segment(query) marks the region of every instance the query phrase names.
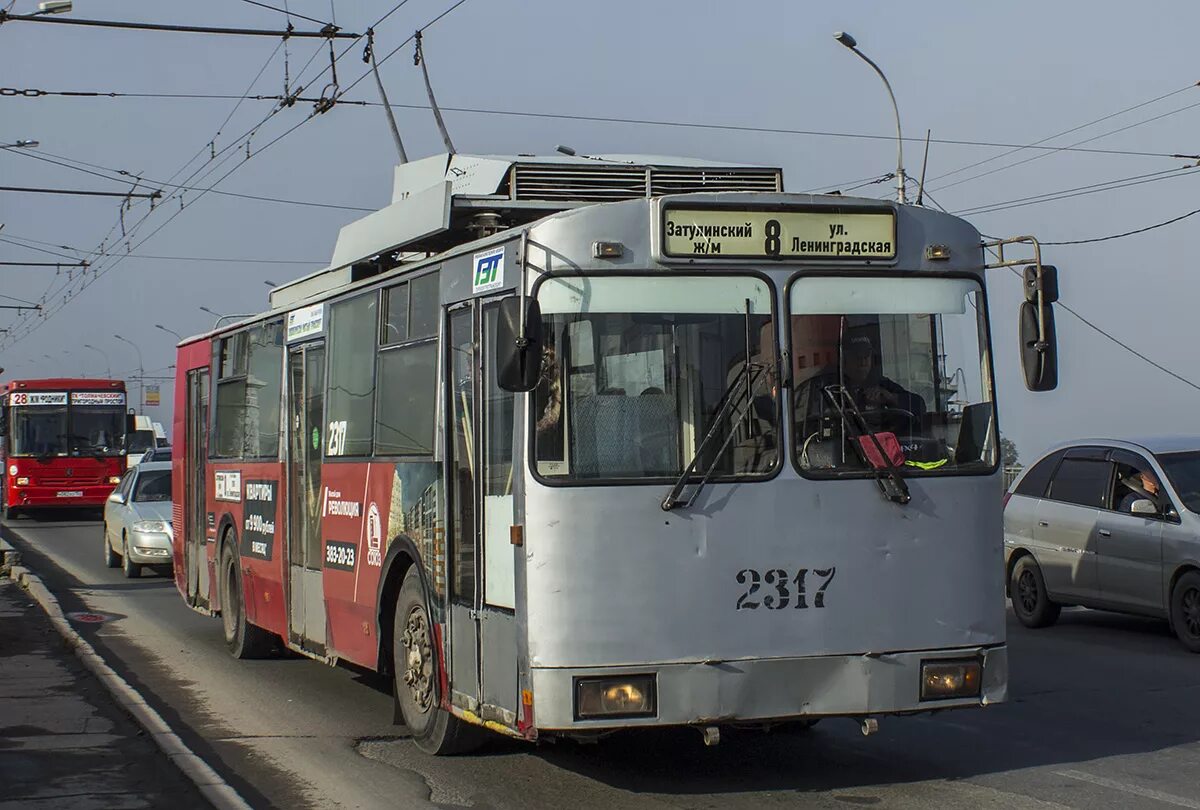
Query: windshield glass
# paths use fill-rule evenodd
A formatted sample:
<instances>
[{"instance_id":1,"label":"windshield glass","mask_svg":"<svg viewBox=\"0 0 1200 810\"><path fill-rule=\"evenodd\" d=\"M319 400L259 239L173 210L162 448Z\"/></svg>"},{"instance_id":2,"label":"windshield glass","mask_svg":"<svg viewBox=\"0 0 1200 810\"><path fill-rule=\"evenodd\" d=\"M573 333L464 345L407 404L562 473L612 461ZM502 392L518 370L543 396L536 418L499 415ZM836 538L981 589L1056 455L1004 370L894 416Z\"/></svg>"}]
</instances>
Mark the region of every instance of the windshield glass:
<instances>
[{"instance_id":1,"label":"windshield glass","mask_svg":"<svg viewBox=\"0 0 1200 810\"><path fill-rule=\"evenodd\" d=\"M100 406L72 405L70 417L71 427L69 441L69 450L74 455L117 455L121 454L125 415L124 408L120 406Z\"/></svg>"},{"instance_id":2,"label":"windshield glass","mask_svg":"<svg viewBox=\"0 0 1200 810\"><path fill-rule=\"evenodd\" d=\"M153 432L149 430L137 430L128 434L127 443L127 450L129 454L141 454L155 446L155 438Z\"/></svg>"},{"instance_id":3,"label":"windshield glass","mask_svg":"<svg viewBox=\"0 0 1200 810\"><path fill-rule=\"evenodd\" d=\"M67 406L61 406L31 406L27 407L15 406L11 409L12 418L10 456L54 456L67 454Z\"/></svg>"},{"instance_id":4,"label":"windshield glass","mask_svg":"<svg viewBox=\"0 0 1200 810\"><path fill-rule=\"evenodd\" d=\"M143 470L138 476L132 501L139 502L162 502L171 500L171 470Z\"/></svg>"},{"instance_id":5,"label":"windshield glass","mask_svg":"<svg viewBox=\"0 0 1200 810\"><path fill-rule=\"evenodd\" d=\"M695 468L718 477L762 475L773 470L778 458L778 426L774 360L776 356L770 285L758 278L708 277L620 277L547 279L539 288L538 298L543 317L544 354L541 380L535 392L535 455L538 473L553 480L638 479L673 479L681 474L710 429L718 431ZM721 424L712 424L722 411Z\"/></svg>"},{"instance_id":6,"label":"windshield glass","mask_svg":"<svg viewBox=\"0 0 1200 810\"><path fill-rule=\"evenodd\" d=\"M801 277L792 284L790 298L790 331L796 459L802 470L811 474L860 473L886 465L879 448L906 474L984 471L993 467L997 453L985 316L980 286L972 280L943 278L820 277Z\"/></svg>"},{"instance_id":7,"label":"windshield glass","mask_svg":"<svg viewBox=\"0 0 1200 810\"><path fill-rule=\"evenodd\" d=\"M1200 451L1189 451L1158 454L1156 456L1176 492L1188 510L1200 513Z\"/></svg>"}]
</instances>

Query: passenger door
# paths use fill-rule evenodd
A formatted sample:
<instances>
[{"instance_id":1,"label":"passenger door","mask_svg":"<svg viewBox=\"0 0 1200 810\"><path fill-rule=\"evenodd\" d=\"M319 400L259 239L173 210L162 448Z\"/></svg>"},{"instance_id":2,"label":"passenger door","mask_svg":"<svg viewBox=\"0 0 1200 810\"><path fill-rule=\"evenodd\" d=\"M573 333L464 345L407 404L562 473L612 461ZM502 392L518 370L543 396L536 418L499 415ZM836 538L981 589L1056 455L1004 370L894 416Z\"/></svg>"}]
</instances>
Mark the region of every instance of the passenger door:
<instances>
[{"instance_id":1,"label":"passenger door","mask_svg":"<svg viewBox=\"0 0 1200 810\"><path fill-rule=\"evenodd\" d=\"M1098 598L1098 575L1096 557L1100 510L1106 503L1112 475L1112 465L1107 459L1107 449L1085 447L1068 450L1053 477L1047 497L1040 502L1036 515L1035 539L1041 551L1038 558L1048 591L1054 596L1086 602Z\"/></svg>"},{"instance_id":2,"label":"passenger door","mask_svg":"<svg viewBox=\"0 0 1200 810\"><path fill-rule=\"evenodd\" d=\"M1153 472L1150 462L1138 454L1119 449L1112 452L1112 460L1116 468L1108 509L1102 510L1097 527L1099 588L1101 598L1117 606L1138 611L1158 613L1165 612L1162 569L1163 516L1137 515L1119 511L1120 501L1127 491L1120 481L1143 470ZM1165 506L1167 496L1164 491L1160 496Z\"/></svg>"},{"instance_id":3,"label":"passenger door","mask_svg":"<svg viewBox=\"0 0 1200 810\"><path fill-rule=\"evenodd\" d=\"M288 355L287 390L288 446L287 482L288 505L289 634L292 641L314 652L325 653L326 624L322 570L320 527L322 442L325 347L322 340L291 348Z\"/></svg>"},{"instance_id":4,"label":"passenger door","mask_svg":"<svg viewBox=\"0 0 1200 810\"><path fill-rule=\"evenodd\" d=\"M448 488L451 505L451 689L474 704L485 704L500 711L471 706L485 718L515 726L518 692L517 669L517 625L515 617L515 552L510 540L510 528L514 522L514 476L513 463L514 397L496 384L492 345L498 320L496 304L471 301L451 309L448 327L449 363L446 397L449 406L446 424L450 442Z\"/></svg>"},{"instance_id":5,"label":"passenger door","mask_svg":"<svg viewBox=\"0 0 1200 810\"><path fill-rule=\"evenodd\" d=\"M206 512L206 500L207 420L209 393L209 369L189 371L186 410L186 439L184 463L185 475L185 496L188 500L184 505L184 555L187 577L187 591L189 603L194 605L209 606L209 574L207 554L208 530Z\"/></svg>"}]
</instances>

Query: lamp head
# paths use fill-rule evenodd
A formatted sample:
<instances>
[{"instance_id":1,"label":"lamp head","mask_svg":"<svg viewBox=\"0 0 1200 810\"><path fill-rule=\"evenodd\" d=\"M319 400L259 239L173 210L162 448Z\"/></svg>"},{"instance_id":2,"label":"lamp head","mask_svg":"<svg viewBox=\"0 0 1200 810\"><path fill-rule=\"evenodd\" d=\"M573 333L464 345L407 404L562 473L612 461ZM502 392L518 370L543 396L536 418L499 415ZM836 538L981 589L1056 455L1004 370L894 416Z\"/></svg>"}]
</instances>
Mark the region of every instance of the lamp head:
<instances>
[{"instance_id":1,"label":"lamp head","mask_svg":"<svg viewBox=\"0 0 1200 810\"><path fill-rule=\"evenodd\" d=\"M837 42L848 48L852 49L856 48L857 44L856 40L847 32L839 31L834 33L834 37Z\"/></svg>"}]
</instances>

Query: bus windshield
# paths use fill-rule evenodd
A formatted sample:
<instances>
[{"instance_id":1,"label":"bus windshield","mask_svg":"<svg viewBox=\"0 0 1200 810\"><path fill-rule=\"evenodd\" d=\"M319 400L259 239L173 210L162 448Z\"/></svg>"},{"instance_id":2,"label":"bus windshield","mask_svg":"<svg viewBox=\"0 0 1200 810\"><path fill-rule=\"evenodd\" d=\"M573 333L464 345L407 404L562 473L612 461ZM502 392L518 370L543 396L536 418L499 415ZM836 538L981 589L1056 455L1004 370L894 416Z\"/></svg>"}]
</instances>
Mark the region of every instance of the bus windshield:
<instances>
[{"instance_id":1,"label":"bus windshield","mask_svg":"<svg viewBox=\"0 0 1200 810\"><path fill-rule=\"evenodd\" d=\"M775 335L770 284L756 277L580 277L547 279L539 288L544 344L542 377L535 393L534 436L537 473L553 481L612 479L660 480L677 478L704 443L695 470L710 471L713 478L767 475L778 461L779 435L775 359Z\"/></svg>"},{"instance_id":2,"label":"bus windshield","mask_svg":"<svg viewBox=\"0 0 1200 810\"><path fill-rule=\"evenodd\" d=\"M790 350L793 386L794 451L801 470L808 475L864 474L872 468L898 466L904 475L991 470L997 454L985 312L979 284L967 279L919 277L898 278L811 276L795 279L790 293Z\"/></svg>"},{"instance_id":3,"label":"bus windshield","mask_svg":"<svg viewBox=\"0 0 1200 810\"><path fill-rule=\"evenodd\" d=\"M72 455L96 455L115 456L121 454L125 417L124 406L94 406L72 405L70 413L70 425L69 450Z\"/></svg>"},{"instance_id":4,"label":"bus windshield","mask_svg":"<svg viewBox=\"0 0 1200 810\"><path fill-rule=\"evenodd\" d=\"M13 406L11 410L12 421L9 454L13 456L54 456L67 454L68 410L66 405L58 406Z\"/></svg>"}]
</instances>

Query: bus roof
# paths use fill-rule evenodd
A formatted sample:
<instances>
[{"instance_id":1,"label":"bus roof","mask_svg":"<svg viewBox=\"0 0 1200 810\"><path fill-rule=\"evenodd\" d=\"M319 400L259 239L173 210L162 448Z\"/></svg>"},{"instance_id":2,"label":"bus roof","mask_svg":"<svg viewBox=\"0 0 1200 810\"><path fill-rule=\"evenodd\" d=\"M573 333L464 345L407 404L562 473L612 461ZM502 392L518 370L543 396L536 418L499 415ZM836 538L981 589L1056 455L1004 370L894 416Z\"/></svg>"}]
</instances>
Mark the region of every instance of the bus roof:
<instances>
[{"instance_id":1,"label":"bus roof","mask_svg":"<svg viewBox=\"0 0 1200 810\"><path fill-rule=\"evenodd\" d=\"M8 391L21 389L38 390L65 389L84 389L109 388L125 390L125 381L96 378L79 378L57 377L53 378L23 379L11 380L3 383L3 390Z\"/></svg>"}]
</instances>

